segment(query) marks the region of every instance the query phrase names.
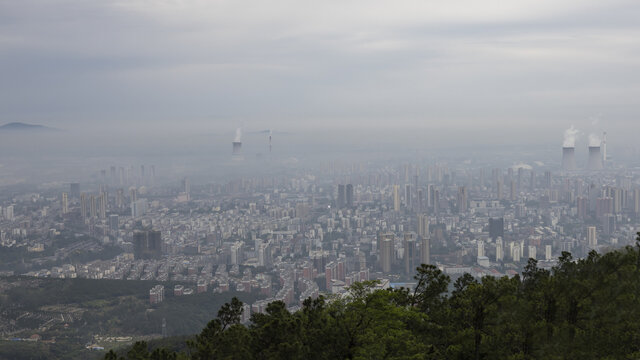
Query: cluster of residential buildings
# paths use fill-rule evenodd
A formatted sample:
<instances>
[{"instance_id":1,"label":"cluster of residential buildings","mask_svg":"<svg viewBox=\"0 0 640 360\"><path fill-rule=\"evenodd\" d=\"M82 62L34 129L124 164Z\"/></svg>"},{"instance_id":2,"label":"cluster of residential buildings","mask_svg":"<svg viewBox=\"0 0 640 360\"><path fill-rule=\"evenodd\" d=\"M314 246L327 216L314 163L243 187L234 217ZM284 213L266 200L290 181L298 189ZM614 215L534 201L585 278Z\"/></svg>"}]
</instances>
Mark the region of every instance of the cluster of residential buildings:
<instances>
[{"instance_id":1,"label":"cluster of residential buildings","mask_svg":"<svg viewBox=\"0 0 640 360\"><path fill-rule=\"evenodd\" d=\"M258 294L261 299L247 307L253 312L262 312L270 301L280 300L295 309L307 298L326 294L342 294L355 282L378 279L385 286L410 285L419 264L433 264L452 277L467 273L477 276L511 276L520 271L529 258L538 259L539 266L551 267L564 250L579 258L592 251L633 244L638 229L640 210L640 178L635 170L606 168L596 171L553 171L547 167L520 164L506 169L475 167L464 164L413 164L343 165L328 164L313 171L299 171L285 176L242 178L223 183L193 185L185 178L173 185L158 185L149 174L130 181L112 167L110 178L104 170L96 184L72 184L58 192L21 194L1 203L0 244L5 247L23 247L60 263L48 268L41 268L36 260L25 274L38 277L149 280L149 300L152 305L162 303L169 292L174 296L235 291ZM122 250L112 259L65 263L65 249L73 249L73 243L49 253L62 236L71 234L84 242ZM164 288L167 281L180 283L170 288Z\"/></svg>"}]
</instances>

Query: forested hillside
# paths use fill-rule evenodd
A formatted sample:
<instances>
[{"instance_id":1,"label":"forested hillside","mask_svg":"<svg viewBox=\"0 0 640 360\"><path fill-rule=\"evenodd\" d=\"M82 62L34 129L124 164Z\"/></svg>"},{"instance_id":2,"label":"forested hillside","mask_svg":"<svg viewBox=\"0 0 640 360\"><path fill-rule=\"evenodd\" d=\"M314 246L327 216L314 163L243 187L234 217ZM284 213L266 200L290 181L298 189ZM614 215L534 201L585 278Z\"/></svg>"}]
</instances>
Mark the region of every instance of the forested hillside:
<instances>
[{"instance_id":1,"label":"forested hillside","mask_svg":"<svg viewBox=\"0 0 640 360\"><path fill-rule=\"evenodd\" d=\"M349 297L308 299L300 311L290 314L283 303L275 302L269 305L265 314L253 314L250 326L240 325L241 302L236 299L222 307L217 318L209 322L199 335L188 342L189 351L180 353L159 349L149 352L146 343L138 343L124 356L128 359L430 359L640 359L640 239L638 245L600 254L592 251L587 258L576 260L568 253L563 253L556 267L549 271L538 268L535 260L531 259L521 276L497 278L485 277L479 280L465 274L454 282L453 290L449 291L450 278L432 265L421 265L415 277L418 285L415 290L372 290L373 281L353 285ZM109 352L104 359L121 359L115 353Z\"/></svg>"}]
</instances>

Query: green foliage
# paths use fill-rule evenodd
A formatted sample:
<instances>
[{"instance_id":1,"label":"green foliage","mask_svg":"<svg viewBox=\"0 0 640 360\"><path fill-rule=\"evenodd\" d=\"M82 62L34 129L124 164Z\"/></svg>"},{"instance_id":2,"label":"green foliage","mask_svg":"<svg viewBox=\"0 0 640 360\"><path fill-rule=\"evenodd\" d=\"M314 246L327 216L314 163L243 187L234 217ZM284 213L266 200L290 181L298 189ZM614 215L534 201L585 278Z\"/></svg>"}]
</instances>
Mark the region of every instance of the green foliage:
<instances>
[{"instance_id":1,"label":"green foliage","mask_svg":"<svg viewBox=\"0 0 640 360\"><path fill-rule=\"evenodd\" d=\"M497 278L487 277L476 279L467 274L457 279L449 293L450 278L432 265L421 265L417 270L415 289L378 290L375 281L353 284L347 296L328 298L307 299L299 311L290 314L283 302L271 302L263 314L253 314L249 327L238 324L242 311L242 304L235 298L220 309L217 316L189 344L190 351L179 353L159 350L149 351L144 343L136 344L129 352L127 359L172 359L181 357L196 359L512 359L634 359L640 358L640 239L638 245L603 254L592 252L584 259L574 260L569 253L563 253L556 267L549 270L539 268L536 260L530 259L521 276ZM111 353L104 359L115 359Z\"/></svg>"}]
</instances>

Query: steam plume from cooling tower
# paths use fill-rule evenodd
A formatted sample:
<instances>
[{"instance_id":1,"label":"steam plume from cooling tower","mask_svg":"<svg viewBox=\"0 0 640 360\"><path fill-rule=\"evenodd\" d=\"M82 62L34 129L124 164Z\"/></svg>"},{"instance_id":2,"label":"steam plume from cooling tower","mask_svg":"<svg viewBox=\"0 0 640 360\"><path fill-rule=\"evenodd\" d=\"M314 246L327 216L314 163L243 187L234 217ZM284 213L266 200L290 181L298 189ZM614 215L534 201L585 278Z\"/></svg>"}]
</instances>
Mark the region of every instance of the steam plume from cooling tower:
<instances>
[{"instance_id":1,"label":"steam plume from cooling tower","mask_svg":"<svg viewBox=\"0 0 640 360\"><path fill-rule=\"evenodd\" d=\"M241 142L242 132L242 128L240 127L236 129L236 132L234 142Z\"/></svg>"},{"instance_id":2,"label":"steam plume from cooling tower","mask_svg":"<svg viewBox=\"0 0 640 360\"><path fill-rule=\"evenodd\" d=\"M589 135L589 147L600 147L601 143L601 140L599 136L593 133Z\"/></svg>"},{"instance_id":3,"label":"steam plume from cooling tower","mask_svg":"<svg viewBox=\"0 0 640 360\"><path fill-rule=\"evenodd\" d=\"M573 125L571 127L565 130L564 135L563 147L566 148L575 147L575 144L577 136L579 132Z\"/></svg>"}]
</instances>

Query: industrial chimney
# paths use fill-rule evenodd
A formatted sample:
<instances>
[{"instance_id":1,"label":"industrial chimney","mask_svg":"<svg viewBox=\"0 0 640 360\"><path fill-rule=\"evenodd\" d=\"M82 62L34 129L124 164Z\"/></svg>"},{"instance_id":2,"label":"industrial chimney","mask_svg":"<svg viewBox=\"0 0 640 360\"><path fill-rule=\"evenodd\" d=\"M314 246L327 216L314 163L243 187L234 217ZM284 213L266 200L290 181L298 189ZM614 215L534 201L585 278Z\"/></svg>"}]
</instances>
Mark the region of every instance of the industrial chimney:
<instances>
[{"instance_id":1,"label":"industrial chimney","mask_svg":"<svg viewBox=\"0 0 640 360\"><path fill-rule=\"evenodd\" d=\"M232 141L232 154L235 155L239 155L241 154L241 150L242 144L243 143L239 142L234 141L233 143Z\"/></svg>"},{"instance_id":2,"label":"industrial chimney","mask_svg":"<svg viewBox=\"0 0 640 360\"><path fill-rule=\"evenodd\" d=\"M572 171L576 170L575 152L575 148L573 147L563 147L562 158L562 167L563 171Z\"/></svg>"},{"instance_id":3,"label":"industrial chimney","mask_svg":"<svg viewBox=\"0 0 640 360\"><path fill-rule=\"evenodd\" d=\"M603 168L603 164L600 146L589 146L589 152L588 169L591 170L602 170Z\"/></svg>"},{"instance_id":4,"label":"industrial chimney","mask_svg":"<svg viewBox=\"0 0 640 360\"><path fill-rule=\"evenodd\" d=\"M236 131L236 135L232 143L232 156L234 160L243 160L242 151L242 144L241 140L242 134L242 128L237 128Z\"/></svg>"}]
</instances>

